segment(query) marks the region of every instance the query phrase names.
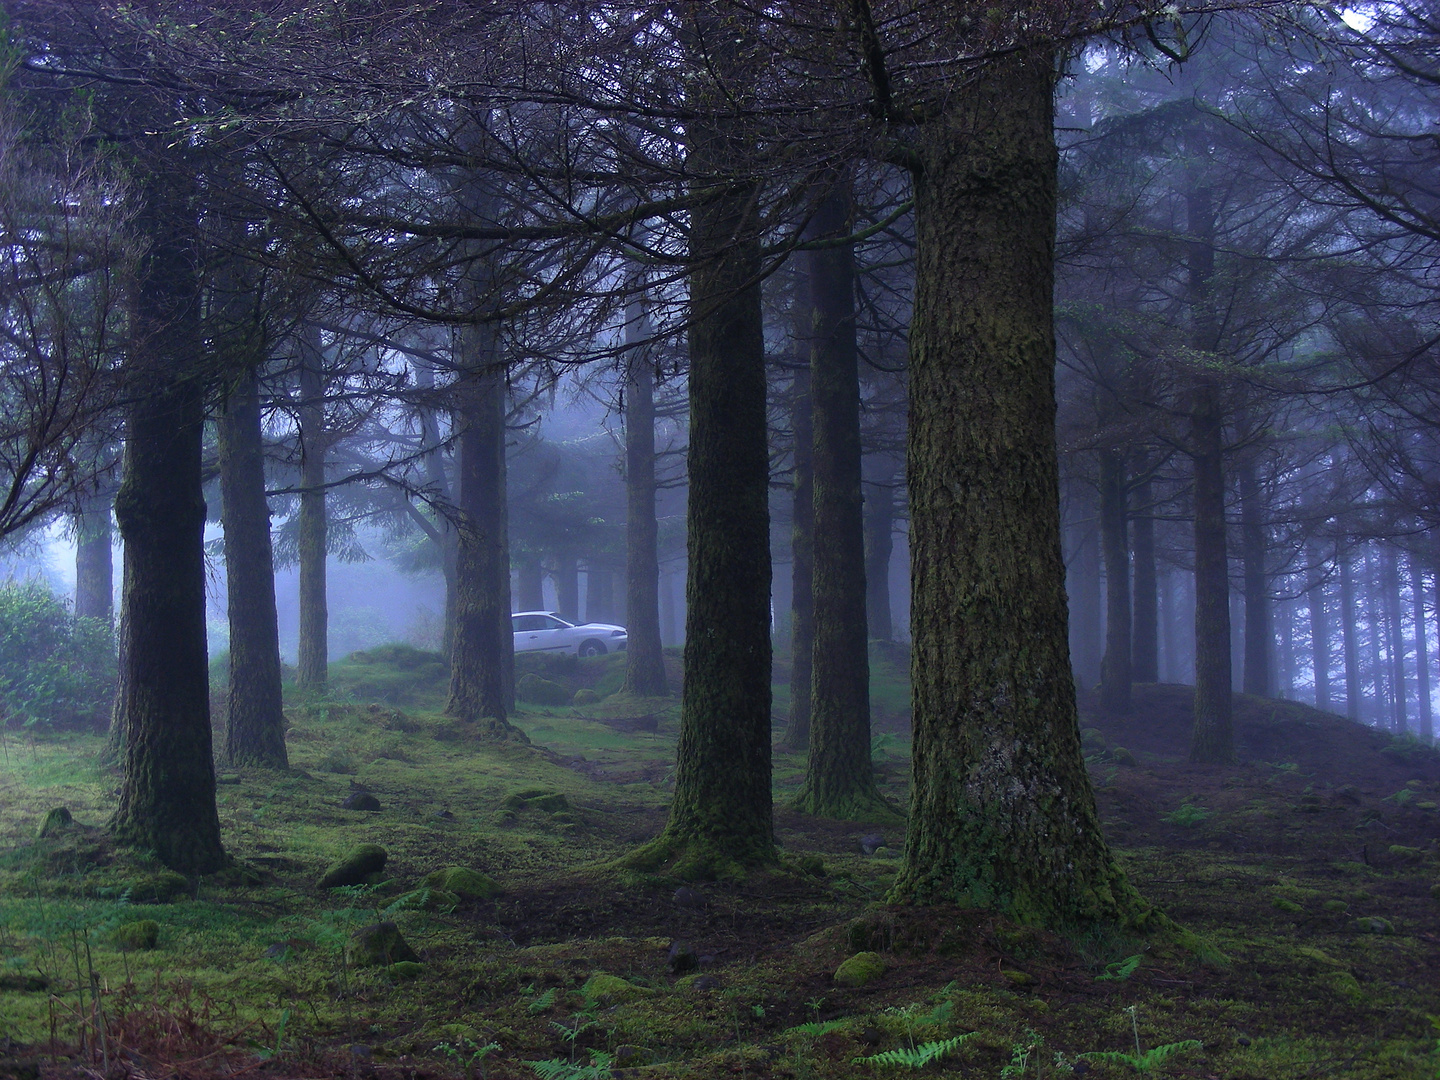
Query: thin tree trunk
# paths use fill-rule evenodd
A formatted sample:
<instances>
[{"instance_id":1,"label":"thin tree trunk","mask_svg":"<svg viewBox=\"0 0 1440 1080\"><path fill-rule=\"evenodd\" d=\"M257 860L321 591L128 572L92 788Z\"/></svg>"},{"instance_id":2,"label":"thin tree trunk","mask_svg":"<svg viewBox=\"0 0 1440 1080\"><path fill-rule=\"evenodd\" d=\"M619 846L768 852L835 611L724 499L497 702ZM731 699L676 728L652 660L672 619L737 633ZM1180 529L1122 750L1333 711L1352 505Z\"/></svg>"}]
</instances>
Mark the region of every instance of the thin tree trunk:
<instances>
[{"instance_id":1,"label":"thin tree trunk","mask_svg":"<svg viewBox=\"0 0 1440 1080\"><path fill-rule=\"evenodd\" d=\"M1272 696L1274 691L1273 661L1274 639L1266 564L1267 548L1265 521L1267 516L1261 488L1257 480L1254 461L1247 456L1241 460L1236 471L1241 507L1241 552L1243 568L1245 611L1244 659L1242 688L1245 693L1260 696Z\"/></svg>"},{"instance_id":2,"label":"thin tree trunk","mask_svg":"<svg viewBox=\"0 0 1440 1080\"><path fill-rule=\"evenodd\" d=\"M1357 608L1351 564L1353 560L1348 550L1337 554L1341 572L1341 617L1342 647L1346 681L1346 715L1353 721L1361 721L1362 695L1356 621L1357 617Z\"/></svg>"},{"instance_id":3,"label":"thin tree trunk","mask_svg":"<svg viewBox=\"0 0 1440 1080\"><path fill-rule=\"evenodd\" d=\"M813 556L814 633L812 671L812 713L806 778L791 805L804 813L856 820L899 817L876 788L871 759L870 719L859 376L854 303L855 267L852 247L844 245L810 253L811 364L814 444L813 461L814 533L825 541L815 545ZM844 236L850 231L851 211L849 185L841 182L826 193L811 225L817 237Z\"/></svg>"},{"instance_id":4,"label":"thin tree trunk","mask_svg":"<svg viewBox=\"0 0 1440 1080\"><path fill-rule=\"evenodd\" d=\"M668 692L662 653L659 606L658 522L656 515L656 491L654 369L643 343L652 332L643 304L637 301L626 312L626 337L631 349L627 354L625 432L627 511L626 548L626 625L628 637L624 690L639 696L661 696Z\"/></svg>"},{"instance_id":5,"label":"thin tree trunk","mask_svg":"<svg viewBox=\"0 0 1440 1080\"><path fill-rule=\"evenodd\" d=\"M1312 583L1307 593L1311 641L1311 661L1313 674L1314 704L1317 709L1328 711L1331 706L1331 695L1329 674L1330 656L1329 625L1322 568L1317 552L1312 552Z\"/></svg>"},{"instance_id":6,"label":"thin tree trunk","mask_svg":"<svg viewBox=\"0 0 1440 1080\"><path fill-rule=\"evenodd\" d=\"M1419 730L1419 738L1427 745L1434 741L1433 716L1428 651L1427 626L1422 563L1421 557L1412 552L1407 559L1410 579L1416 647L1417 695Z\"/></svg>"},{"instance_id":7,"label":"thin tree trunk","mask_svg":"<svg viewBox=\"0 0 1440 1080\"><path fill-rule=\"evenodd\" d=\"M1129 520L1133 522L1133 579L1132 678L1135 682L1152 683L1159 681L1159 630L1158 613L1159 601L1154 527L1153 484L1147 474L1136 483Z\"/></svg>"},{"instance_id":8,"label":"thin tree trunk","mask_svg":"<svg viewBox=\"0 0 1440 1080\"><path fill-rule=\"evenodd\" d=\"M1100 451L1099 471L1100 517L1106 584L1106 617L1105 650L1102 662L1100 694L1102 711L1113 716L1128 715L1132 702L1132 667L1130 568L1127 526L1127 492L1124 456L1114 448Z\"/></svg>"},{"instance_id":9,"label":"thin tree trunk","mask_svg":"<svg viewBox=\"0 0 1440 1080\"><path fill-rule=\"evenodd\" d=\"M458 453L457 577L454 645L447 715L478 726L477 735L483 739L525 738L508 720L513 700L514 667L506 499L505 434L506 377L490 327L466 327L459 332L461 378L455 389L458 399L456 415L462 422Z\"/></svg>"},{"instance_id":10,"label":"thin tree trunk","mask_svg":"<svg viewBox=\"0 0 1440 1080\"><path fill-rule=\"evenodd\" d=\"M613 618L613 572L595 560L587 562L586 577L586 600L584 617L586 622L610 622Z\"/></svg>"},{"instance_id":11,"label":"thin tree trunk","mask_svg":"<svg viewBox=\"0 0 1440 1080\"><path fill-rule=\"evenodd\" d=\"M556 591L558 614L569 622L578 622L580 603L577 560L573 555L560 554L555 557L555 568L553 574Z\"/></svg>"},{"instance_id":12,"label":"thin tree trunk","mask_svg":"<svg viewBox=\"0 0 1440 1080\"><path fill-rule=\"evenodd\" d=\"M516 602L518 610L534 611L543 609L543 568L539 555L526 555L516 559L518 597Z\"/></svg>"},{"instance_id":13,"label":"thin tree trunk","mask_svg":"<svg viewBox=\"0 0 1440 1080\"><path fill-rule=\"evenodd\" d=\"M890 565L893 553L893 534L895 515L894 466L889 454L872 454L866 459L865 534L866 611L870 639L891 642L894 638L890 583Z\"/></svg>"},{"instance_id":14,"label":"thin tree trunk","mask_svg":"<svg viewBox=\"0 0 1440 1080\"><path fill-rule=\"evenodd\" d=\"M1279 697L1286 700L1294 698L1293 689L1295 659L1294 640L1294 601L1287 599L1278 602L1274 605L1273 614L1278 627L1279 646L1276 689Z\"/></svg>"},{"instance_id":15,"label":"thin tree trunk","mask_svg":"<svg viewBox=\"0 0 1440 1080\"><path fill-rule=\"evenodd\" d=\"M1385 544L1381 550L1382 596L1386 626L1387 652L1392 699L1392 728L1399 735L1408 731L1408 709L1405 664L1406 645L1404 636L1401 612L1400 582L1396 549L1392 544Z\"/></svg>"},{"instance_id":16,"label":"thin tree trunk","mask_svg":"<svg viewBox=\"0 0 1440 1080\"><path fill-rule=\"evenodd\" d=\"M811 723L814 626L813 580L814 536L813 465L813 403L809 363L796 369L791 388L791 423L793 435L792 586L790 713L782 746L789 752L798 753L808 750Z\"/></svg>"},{"instance_id":17,"label":"thin tree trunk","mask_svg":"<svg viewBox=\"0 0 1440 1080\"><path fill-rule=\"evenodd\" d=\"M1075 547L1067 578L1067 583L1071 615L1070 642L1075 670L1081 682L1096 686L1100 679L1102 655L1100 544L1095 505L1087 499L1076 511L1077 521L1072 527Z\"/></svg>"},{"instance_id":18,"label":"thin tree trunk","mask_svg":"<svg viewBox=\"0 0 1440 1080\"><path fill-rule=\"evenodd\" d=\"M319 329L308 325L302 332L300 343L299 419L301 450L301 487L298 527L299 601L298 685L304 690L323 690L328 680L327 520L325 480L328 437L325 428L323 365Z\"/></svg>"},{"instance_id":19,"label":"thin tree trunk","mask_svg":"<svg viewBox=\"0 0 1440 1080\"><path fill-rule=\"evenodd\" d=\"M75 519L76 549L76 584L74 614L78 617L99 619L109 624L113 622L113 581L111 496L101 493L86 497Z\"/></svg>"},{"instance_id":20,"label":"thin tree trunk","mask_svg":"<svg viewBox=\"0 0 1440 1080\"><path fill-rule=\"evenodd\" d=\"M125 545L121 666L117 699L117 721L123 732L123 781L111 828L118 843L150 850L167 866L186 873L211 873L226 864L216 806L208 689L203 532L207 512L202 491L201 456L205 393L195 369L200 358L199 306L191 221L152 230L152 245L136 295L135 340L130 363L139 381L128 407L124 472L114 509Z\"/></svg>"},{"instance_id":21,"label":"thin tree trunk","mask_svg":"<svg viewBox=\"0 0 1440 1080\"><path fill-rule=\"evenodd\" d=\"M944 115L923 125L915 141L916 287L910 341L910 419L907 469L911 508L913 740L911 808L904 863L890 894L893 902L955 902L998 909L1016 919L1062 929L1143 921L1145 907L1116 866L1103 838L1083 761L1068 650L1054 419L1053 250L1057 181L1052 122L1053 54L1021 51L991 61L982 77L954 88Z\"/></svg>"},{"instance_id":22,"label":"thin tree trunk","mask_svg":"<svg viewBox=\"0 0 1440 1080\"><path fill-rule=\"evenodd\" d=\"M230 636L230 665L224 758L231 764L287 769L279 644L269 510L266 498L261 415L256 368L244 370L228 397L226 410L219 422L220 474Z\"/></svg>"}]
</instances>

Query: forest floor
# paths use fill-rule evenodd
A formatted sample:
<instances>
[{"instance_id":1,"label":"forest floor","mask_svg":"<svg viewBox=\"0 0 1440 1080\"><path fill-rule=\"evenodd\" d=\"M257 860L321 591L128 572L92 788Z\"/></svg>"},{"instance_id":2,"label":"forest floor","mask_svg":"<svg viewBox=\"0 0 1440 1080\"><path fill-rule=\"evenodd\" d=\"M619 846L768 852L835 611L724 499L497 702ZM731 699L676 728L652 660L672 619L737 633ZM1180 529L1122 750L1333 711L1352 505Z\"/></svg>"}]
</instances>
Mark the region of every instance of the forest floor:
<instances>
[{"instance_id":1,"label":"forest floor","mask_svg":"<svg viewBox=\"0 0 1440 1080\"><path fill-rule=\"evenodd\" d=\"M1237 736L1243 764L1223 769L1187 766L1189 688L1144 685L1127 720L1084 719L1085 745L1109 840L1141 893L1198 936L1187 948L1105 936L1072 942L979 912L884 906L903 838L899 830L804 817L782 808L804 761L776 754L778 869L740 882L689 883L610 870L604 863L656 834L664 822L678 719L675 699L629 700L617 693L623 657L581 662L527 660L526 696L583 705L525 705L517 719L533 745L482 746L440 714L445 667L431 655L391 646L333 665L330 695L290 704L290 774L220 770L220 817L235 869L191 882L108 845L102 828L119 778L97 764L98 736L8 734L0 743L0 1078L347 1077L381 1080L649 1077L819 1078L913 1073L1012 1080L1133 1075L1262 1080L1296 1077L1440 1077L1440 755L1297 703L1237 697ZM908 734L903 656L875 657L876 755L888 792L904 801ZM317 879L353 846L369 843L389 853L377 884L322 892ZM362 967L352 935L375 922L393 922L419 960ZM486 899L415 888L425 876L452 866L482 871L502 889ZM863 986L840 986L834 973L857 951L875 951L883 971ZM67 806L76 824L37 840L40 821L52 807ZM346 809L342 802L370 793L379 810ZM784 715L784 671L778 673L776 713Z\"/></svg>"}]
</instances>

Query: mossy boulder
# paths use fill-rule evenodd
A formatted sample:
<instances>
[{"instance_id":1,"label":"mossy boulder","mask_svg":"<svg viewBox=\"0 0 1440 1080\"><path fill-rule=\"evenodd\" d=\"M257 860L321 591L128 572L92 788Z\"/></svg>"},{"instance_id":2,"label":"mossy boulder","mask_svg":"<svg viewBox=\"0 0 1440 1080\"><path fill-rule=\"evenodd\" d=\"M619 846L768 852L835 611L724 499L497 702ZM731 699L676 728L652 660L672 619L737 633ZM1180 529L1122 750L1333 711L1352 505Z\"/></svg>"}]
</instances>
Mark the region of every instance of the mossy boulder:
<instances>
[{"instance_id":1,"label":"mossy boulder","mask_svg":"<svg viewBox=\"0 0 1440 1080\"><path fill-rule=\"evenodd\" d=\"M132 903L168 904L179 898L191 895L193 891L191 883L184 875L174 871L164 870L151 874L146 874L121 882L121 889Z\"/></svg>"},{"instance_id":2,"label":"mossy boulder","mask_svg":"<svg viewBox=\"0 0 1440 1080\"><path fill-rule=\"evenodd\" d=\"M531 672L522 676L516 684L516 695L519 700L533 704L548 706L561 706L571 703L572 693L563 685Z\"/></svg>"},{"instance_id":3,"label":"mossy boulder","mask_svg":"<svg viewBox=\"0 0 1440 1080\"><path fill-rule=\"evenodd\" d=\"M1333 990L1352 1000L1358 1001L1364 997L1364 992L1355 976L1347 971L1338 970L1325 972L1321 980Z\"/></svg>"},{"instance_id":4,"label":"mossy boulder","mask_svg":"<svg viewBox=\"0 0 1440 1080\"><path fill-rule=\"evenodd\" d=\"M1136 766L1138 763L1133 753L1124 747L1115 747L1111 752L1111 758L1116 764L1124 766Z\"/></svg>"},{"instance_id":5,"label":"mossy boulder","mask_svg":"<svg viewBox=\"0 0 1440 1080\"><path fill-rule=\"evenodd\" d=\"M1408 862L1421 862L1425 856L1423 849L1402 845L1391 845L1388 849L1388 853L1393 857Z\"/></svg>"},{"instance_id":6,"label":"mossy boulder","mask_svg":"<svg viewBox=\"0 0 1440 1080\"><path fill-rule=\"evenodd\" d=\"M852 988L865 986L885 975L886 966L879 954L874 952L860 952L843 962L835 972L833 977L836 984Z\"/></svg>"},{"instance_id":7,"label":"mossy boulder","mask_svg":"<svg viewBox=\"0 0 1440 1080\"><path fill-rule=\"evenodd\" d=\"M1296 914L1303 913L1305 909L1303 906L1285 897L1273 897L1271 903L1273 908L1282 912L1292 914Z\"/></svg>"},{"instance_id":8,"label":"mossy boulder","mask_svg":"<svg viewBox=\"0 0 1440 1080\"><path fill-rule=\"evenodd\" d=\"M589 999L608 1005L645 997L653 994L650 989L636 985L618 976L606 973L596 973L589 978L581 989L582 995Z\"/></svg>"},{"instance_id":9,"label":"mossy boulder","mask_svg":"<svg viewBox=\"0 0 1440 1080\"><path fill-rule=\"evenodd\" d=\"M576 691L572 700L572 704L577 707L587 706L596 704L600 699L599 695L593 690L588 688L583 688Z\"/></svg>"},{"instance_id":10,"label":"mossy boulder","mask_svg":"<svg viewBox=\"0 0 1440 1080\"><path fill-rule=\"evenodd\" d=\"M822 856L815 854L807 854L797 859L797 868L803 874L810 876L822 878L826 876L826 869Z\"/></svg>"},{"instance_id":11,"label":"mossy boulder","mask_svg":"<svg viewBox=\"0 0 1440 1080\"><path fill-rule=\"evenodd\" d=\"M159 925L155 920L138 920L117 926L112 934L112 942L121 950L126 952L156 949L158 945Z\"/></svg>"},{"instance_id":12,"label":"mossy boulder","mask_svg":"<svg viewBox=\"0 0 1440 1080\"><path fill-rule=\"evenodd\" d=\"M454 866L429 873L421 882L422 886L454 895L465 900L481 900L493 898L503 891L498 883L488 876L476 870L458 866Z\"/></svg>"},{"instance_id":13,"label":"mossy boulder","mask_svg":"<svg viewBox=\"0 0 1440 1080\"><path fill-rule=\"evenodd\" d=\"M537 810L552 814L569 813L571 807L565 795L552 789L532 788L513 793L504 800L502 808L513 811Z\"/></svg>"},{"instance_id":14,"label":"mossy boulder","mask_svg":"<svg viewBox=\"0 0 1440 1080\"><path fill-rule=\"evenodd\" d=\"M1344 967L1344 963L1318 948L1305 946L1295 949L1297 955L1328 967L1337 968Z\"/></svg>"},{"instance_id":15,"label":"mossy boulder","mask_svg":"<svg viewBox=\"0 0 1440 1080\"><path fill-rule=\"evenodd\" d=\"M68 808L62 806L53 808L46 813L37 831L38 837L42 839L52 838L75 828L75 822Z\"/></svg>"},{"instance_id":16,"label":"mossy boulder","mask_svg":"<svg viewBox=\"0 0 1440 1080\"><path fill-rule=\"evenodd\" d=\"M402 962L418 963L420 958L404 940L395 922L384 921L364 927L355 932L347 948L347 960L356 967L387 967Z\"/></svg>"},{"instance_id":17,"label":"mossy boulder","mask_svg":"<svg viewBox=\"0 0 1440 1080\"><path fill-rule=\"evenodd\" d=\"M391 977L397 980L412 980L418 978L424 971L423 965L414 961L401 961L390 965L388 970Z\"/></svg>"},{"instance_id":18,"label":"mossy boulder","mask_svg":"<svg viewBox=\"0 0 1440 1080\"><path fill-rule=\"evenodd\" d=\"M1375 916L1368 916L1355 919L1352 925L1355 931L1359 933L1386 935L1393 935L1395 931L1393 924L1386 918Z\"/></svg>"},{"instance_id":19,"label":"mossy boulder","mask_svg":"<svg viewBox=\"0 0 1440 1080\"><path fill-rule=\"evenodd\" d=\"M382 871L388 858L388 853L383 847L373 844L362 844L354 847L339 860L331 865L318 882L318 888L325 889L366 884L371 876Z\"/></svg>"}]
</instances>

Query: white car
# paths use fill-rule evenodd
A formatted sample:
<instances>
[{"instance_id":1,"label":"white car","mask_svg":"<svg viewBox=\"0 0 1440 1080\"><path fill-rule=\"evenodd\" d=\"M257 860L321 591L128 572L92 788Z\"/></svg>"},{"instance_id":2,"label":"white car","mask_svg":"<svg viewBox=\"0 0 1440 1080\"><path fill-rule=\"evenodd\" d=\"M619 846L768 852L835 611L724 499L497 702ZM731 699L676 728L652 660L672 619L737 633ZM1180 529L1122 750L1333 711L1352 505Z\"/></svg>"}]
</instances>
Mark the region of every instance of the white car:
<instances>
[{"instance_id":1,"label":"white car","mask_svg":"<svg viewBox=\"0 0 1440 1080\"><path fill-rule=\"evenodd\" d=\"M553 613L540 611L514 612L511 617L515 652L543 651L588 657L598 656L625 649L629 639L625 627L599 623L571 624Z\"/></svg>"}]
</instances>

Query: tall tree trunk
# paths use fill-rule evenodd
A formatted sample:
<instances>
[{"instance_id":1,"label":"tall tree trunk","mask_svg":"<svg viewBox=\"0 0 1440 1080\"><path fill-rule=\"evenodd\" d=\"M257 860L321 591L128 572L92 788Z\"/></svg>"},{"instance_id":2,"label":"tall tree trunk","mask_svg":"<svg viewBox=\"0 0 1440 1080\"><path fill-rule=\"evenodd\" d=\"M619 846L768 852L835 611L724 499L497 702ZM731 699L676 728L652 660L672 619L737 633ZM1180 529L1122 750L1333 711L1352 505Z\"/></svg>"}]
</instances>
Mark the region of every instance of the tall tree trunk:
<instances>
[{"instance_id":1,"label":"tall tree trunk","mask_svg":"<svg viewBox=\"0 0 1440 1080\"><path fill-rule=\"evenodd\" d=\"M325 482L328 435L325 429L323 362L319 328L306 326L300 338L299 419L301 449L301 487L298 527L299 601L298 685L305 690L323 690L328 680L328 623L327 574L328 529Z\"/></svg>"},{"instance_id":2,"label":"tall tree trunk","mask_svg":"<svg viewBox=\"0 0 1440 1080\"><path fill-rule=\"evenodd\" d=\"M1329 623L1327 614L1323 570L1318 551L1311 551L1312 582L1306 594L1309 614L1314 695L1314 704L1317 709L1328 711L1331 706L1331 697L1329 673L1330 659Z\"/></svg>"},{"instance_id":3,"label":"tall tree trunk","mask_svg":"<svg viewBox=\"0 0 1440 1080\"><path fill-rule=\"evenodd\" d=\"M555 556L555 568L553 574L556 591L558 613L563 618L571 622L579 622L580 599L577 561L574 555L562 553Z\"/></svg>"},{"instance_id":4,"label":"tall tree trunk","mask_svg":"<svg viewBox=\"0 0 1440 1080\"><path fill-rule=\"evenodd\" d=\"M1386 680L1382 655L1384 651L1384 626L1381 618L1378 600L1380 590L1379 569L1374 553L1374 543L1365 547L1363 580L1366 620L1369 633L1366 651L1372 689L1368 711L1368 722L1375 726L1388 726L1389 722Z\"/></svg>"},{"instance_id":5,"label":"tall tree trunk","mask_svg":"<svg viewBox=\"0 0 1440 1080\"><path fill-rule=\"evenodd\" d=\"M1141 921L1146 908L1116 866L1101 832L1083 760L1068 649L1056 446L1052 297L1057 157L1052 134L1053 54L1021 51L992 61L980 77L954 89L944 115L923 125L915 141L916 288L910 342L909 503L912 517L913 785L904 863L890 895L895 902L954 902L997 909L1020 921L1067 928Z\"/></svg>"},{"instance_id":6,"label":"tall tree trunk","mask_svg":"<svg viewBox=\"0 0 1440 1080\"><path fill-rule=\"evenodd\" d=\"M628 638L624 690L639 696L661 696L668 692L662 653L659 606L658 523L656 513L656 491L654 368L644 344L652 332L643 303L636 301L626 311L627 362L626 371L625 449L627 506L626 549L626 623Z\"/></svg>"},{"instance_id":7,"label":"tall tree trunk","mask_svg":"<svg viewBox=\"0 0 1440 1080\"><path fill-rule=\"evenodd\" d=\"M1419 732L1420 741L1428 745L1434 741L1433 712L1429 666L1426 613L1423 577L1423 564L1420 556L1412 552L1407 556L1412 599L1416 646L1417 693Z\"/></svg>"},{"instance_id":8,"label":"tall tree trunk","mask_svg":"<svg viewBox=\"0 0 1440 1080\"><path fill-rule=\"evenodd\" d=\"M1154 526L1153 485L1148 473L1136 483L1131 508L1130 519L1133 523L1133 582L1132 677L1135 682L1154 683L1159 681L1159 636L1158 613L1159 600Z\"/></svg>"},{"instance_id":9,"label":"tall tree trunk","mask_svg":"<svg viewBox=\"0 0 1440 1080\"><path fill-rule=\"evenodd\" d=\"M1407 715L1408 710L1405 665L1406 645L1402 626L1400 584L1396 548L1391 544L1384 544L1381 550L1382 597L1386 627L1387 653L1392 703L1392 728L1398 734L1405 734L1408 728Z\"/></svg>"},{"instance_id":10,"label":"tall tree trunk","mask_svg":"<svg viewBox=\"0 0 1440 1080\"><path fill-rule=\"evenodd\" d=\"M593 558L587 563L586 576L586 598L584 618L586 622L608 622L613 620L613 572Z\"/></svg>"},{"instance_id":11,"label":"tall tree trunk","mask_svg":"<svg viewBox=\"0 0 1440 1080\"><path fill-rule=\"evenodd\" d=\"M893 534L895 515L895 469L889 454L876 454L866 457L865 544L866 605L869 637L874 640L891 642L894 638L890 583L890 565L893 553Z\"/></svg>"},{"instance_id":12,"label":"tall tree trunk","mask_svg":"<svg viewBox=\"0 0 1440 1080\"><path fill-rule=\"evenodd\" d=\"M1352 570L1352 554L1347 550L1337 554L1341 572L1341 617L1342 647L1346 681L1346 715L1353 721L1361 721L1362 693L1357 635L1357 611Z\"/></svg>"},{"instance_id":13,"label":"tall tree trunk","mask_svg":"<svg viewBox=\"0 0 1440 1080\"><path fill-rule=\"evenodd\" d=\"M542 610L544 606L543 591L543 568L540 556L536 554L528 554L516 559L518 597L516 602L518 610Z\"/></svg>"},{"instance_id":14,"label":"tall tree trunk","mask_svg":"<svg viewBox=\"0 0 1440 1080\"><path fill-rule=\"evenodd\" d=\"M1228 763L1235 760L1232 724L1232 683L1230 601L1224 496L1222 421L1215 387L1202 384L1191 419L1191 438L1194 469L1195 643L1196 705L1190 758L1194 763Z\"/></svg>"},{"instance_id":15,"label":"tall tree trunk","mask_svg":"<svg viewBox=\"0 0 1440 1080\"><path fill-rule=\"evenodd\" d=\"M426 363L416 363L415 368L416 386L424 396L419 410L423 444L427 449L424 458L425 476L433 506L450 507L454 505L454 494L446 469L437 417L440 413L440 403L435 396L434 368ZM411 516L438 548L445 589L445 595L440 652L448 661L453 650L456 576L457 538L453 524L445 513L434 513L427 517L417 508L411 507Z\"/></svg>"},{"instance_id":16,"label":"tall tree trunk","mask_svg":"<svg viewBox=\"0 0 1440 1080\"><path fill-rule=\"evenodd\" d=\"M674 798L663 834L631 859L642 866L669 863L679 876L707 875L774 860L771 778L769 467L766 411L767 397L755 191L734 177L751 175L755 149L744 120L707 115L705 100L722 92L699 76L692 85L697 120L688 127L690 172L708 186L718 178L728 181L723 192L692 208L690 226L690 308L688 570L684 676ZM741 56L754 46L754 27L748 16L725 17L703 5L690 7L683 35L700 66L743 79Z\"/></svg>"},{"instance_id":17,"label":"tall tree trunk","mask_svg":"<svg viewBox=\"0 0 1440 1080\"><path fill-rule=\"evenodd\" d=\"M1288 700L1294 698L1293 689L1295 660L1294 639L1294 601L1286 599L1274 604L1272 613L1278 630L1279 648L1276 675L1276 691L1278 697Z\"/></svg>"},{"instance_id":18,"label":"tall tree trunk","mask_svg":"<svg viewBox=\"0 0 1440 1080\"><path fill-rule=\"evenodd\" d=\"M455 388L458 401L456 415L462 422L458 453L457 578L454 645L447 715L478 725L477 735L484 739L524 738L508 721L514 693L514 658L511 622L505 451L506 377L490 327L466 327L459 332L461 378Z\"/></svg>"},{"instance_id":19,"label":"tall tree trunk","mask_svg":"<svg viewBox=\"0 0 1440 1080\"><path fill-rule=\"evenodd\" d=\"M1102 662L1100 697L1102 710L1111 716L1128 715L1132 703L1130 559L1127 529L1127 489L1124 456L1114 448L1100 451L1099 478L1101 534L1106 583L1106 617L1105 650Z\"/></svg>"},{"instance_id":20,"label":"tall tree trunk","mask_svg":"<svg viewBox=\"0 0 1440 1080\"><path fill-rule=\"evenodd\" d=\"M220 474L230 636L230 661L225 756L230 764L285 769L288 765L284 734L280 658L269 509L266 498L261 411L255 367L241 373L227 400L225 413L219 422Z\"/></svg>"},{"instance_id":21,"label":"tall tree trunk","mask_svg":"<svg viewBox=\"0 0 1440 1080\"><path fill-rule=\"evenodd\" d=\"M1070 530L1074 538L1074 551L1069 564L1067 579L1070 613L1070 646L1077 678L1093 686L1099 683L1102 660L1101 579L1100 568L1101 558L1096 506L1087 497L1083 503L1076 499L1075 520Z\"/></svg>"},{"instance_id":22,"label":"tall tree trunk","mask_svg":"<svg viewBox=\"0 0 1440 1080\"><path fill-rule=\"evenodd\" d=\"M813 405L813 461L814 533L825 540L813 547L814 640L812 650L812 709L807 774L791 805L804 813L856 820L899 817L875 786L871 757L868 644L867 630L859 368L854 299L855 267L852 247L845 245L810 252L811 386ZM817 237L845 236L850 232L851 211L849 183L839 182L825 194L811 225Z\"/></svg>"},{"instance_id":23,"label":"tall tree trunk","mask_svg":"<svg viewBox=\"0 0 1440 1080\"><path fill-rule=\"evenodd\" d=\"M75 518L76 550L76 584L74 614L78 617L99 619L109 624L113 622L113 568L112 555L111 496L106 492L87 496Z\"/></svg>"},{"instance_id":24,"label":"tall tree trunk","mask_svg":"<svg viewBox=\"0 0 1440 1080\"><path fill-rule=\"evenodd\" d=\"M1266 511L1262 491L1257 479L1254 461L1247 456L1241 460L1236 471L1241 507L1241 554L1243 567L1245 614L1243 692L1259 696L1272 696L1274 691L1273 663L1274 641L1267 569Z\"/></svg>"},{"instance_id":25,"label":"tall tree trunk","mask_svg":"<svg viewBox=\"0 0 1440 1080\"><path fill-rule=\"evenodd\" d=\"M796 369L791 388L791 423L793 435L792 587L790 712L782 746L788 751L796 753L808 750L811 724L814 627L813 578L814 541L813 406L811 369L807 363Z\"/></svg>"},{"instance_id":26,"label":"tall tree trunk","mask_svg":"<svg viewBox=\"0 0 1440 1080\"><path fill-rule=\"evenodd\" d=\"M123 731L123 782L111 827L117 842L153 851L166 866L187 873L211 873L226 864L216 807L208 690L203 533L206 516L201 465L205 389L196 370L200 359L199 304L191 223L177 215L151 230L152 245L136 292L135 341L130 364L138 380L127 411L124 473L114 510L125 545L121 666L117 699L117 722Z\"/></svg>"}]
</instances>

